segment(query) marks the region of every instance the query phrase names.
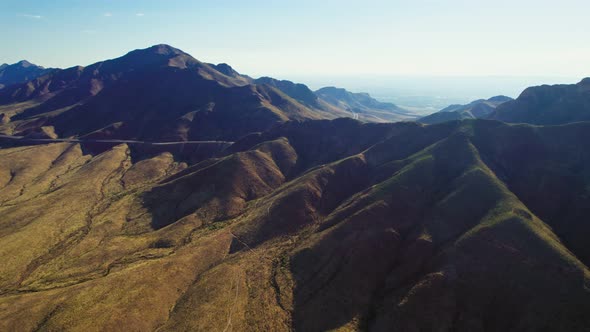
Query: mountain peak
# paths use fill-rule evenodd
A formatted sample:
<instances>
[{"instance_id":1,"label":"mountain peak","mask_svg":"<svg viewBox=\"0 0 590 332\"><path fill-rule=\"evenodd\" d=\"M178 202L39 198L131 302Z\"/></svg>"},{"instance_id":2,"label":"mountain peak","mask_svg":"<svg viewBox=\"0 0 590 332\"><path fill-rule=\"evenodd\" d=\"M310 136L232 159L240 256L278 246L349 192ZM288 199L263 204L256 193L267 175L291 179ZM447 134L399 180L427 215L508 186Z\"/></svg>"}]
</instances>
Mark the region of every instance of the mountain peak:
<instances>
[{"instance_id":1,"label":"mountain peak","mask_svg":"<svg viewBox=\"0 0 590 332\"><path fill-rule=\"evenodd\" d=\"M15 64L21 67L26 68L34 66L37 66L33 64L26 60L22 60Z\"/></svg>"},{"instance_id":2,"label":"mountain peak","mask_svg":"<svg viewBox=\"0 0 590 332\"><path fill-rule=\"evenodd\" d=\"M241 75L228 64L226 63L219 63L221 64L213 65L215 64L210 64L211 68L212 67L219 72L227 76L232 77L236 77Z\"/></svg>"},{"instance_id":3,"label":"mountain peak","mask_svg":"<svg viewBox=\"0 0 590 332\"><path fill-rule=\"evenodd\" d=\"M488 99L487 101L492 102L502 103L505 102L513 100L513 98L507 96L501 95L497 95L499 96L495 96Z\"/></svg>"},{"instance_id":4,"label":"mountain peak","mask_svg":"<svg viewBox=\"0 0 590 332\"><path fill-rule=\"evenodd\" d=\"M159 44L143 49L137 49L129 52L123 56L117 58L96 63L89 66L92 70L99 69L103 72L109 72L113 73L133 71L146 66L170 66L182 68L186 67L191 64L198 64L199 62L184 52L171 46L164 44Z\"/></svg>"},{"instance_id":5,"label":"mountain peak","mask_svg":"<svg viewBox=\"0 0 590 332\"><path fill-rule=\"evenodd\" d=\"M43 75L52 70L53 69L45 69L44 67L36 65L26 60L22 60L12 65L4 64L0 65L0 88L6 86L25 82L36 78Z\"/></svg>"},{"instance_id":6,"label":"mountain peak","mask_svg":"<svg viewBox=\"0 0 590 332\"><path fill-rule=\"evenodd\" d=\"M145 49L145 51L146 51L162 55L177 55L186 54L186 53L178 49L166 44L158 44Z\"/></svg>"},{"instance_id":7,"label":"mountain peak","mask_svg":"<svg viewBox=\"0 0 590 332\"><path fill-rule=\"evenodd\" d=\"M143 49L138 49L131 51L121 58L146 59L160 59L165 58L169 59L181 55L187 55L186 53L178 49L166 44L159 44Z\"/></svg>"},{"instance_id":8,"label":"mountain peak","mask_svg":"<svg viewBox=\"0 0 590 332\"><path fill-rule=\"evenodd\" d=\"M342 88L338 88L333 86L327 86L329 87L324 87L316 91L316 94L328 94L341 98L347 97L348 93L347 89Z\"/></svg>"},{"instance_id":9,"label":"mountain peak","mask_svg":"<svg viewBox=\"0 0 590 332\"><path fill-rule=\"evenodd\" d=\"M215 64L216 69L224 74L229 73L235 72L235 71L231 66L226 63L221 63L216 65Z\"/></svg>"}]
</instances>

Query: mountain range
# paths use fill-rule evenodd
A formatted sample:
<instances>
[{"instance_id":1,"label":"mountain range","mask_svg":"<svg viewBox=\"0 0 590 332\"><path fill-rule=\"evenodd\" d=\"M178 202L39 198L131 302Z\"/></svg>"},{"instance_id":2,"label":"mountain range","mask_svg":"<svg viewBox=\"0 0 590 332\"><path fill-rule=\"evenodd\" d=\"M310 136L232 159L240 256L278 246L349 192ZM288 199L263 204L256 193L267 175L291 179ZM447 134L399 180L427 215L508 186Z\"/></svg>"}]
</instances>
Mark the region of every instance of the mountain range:
<instances>
[{"instance_id":1,"label":"mountain range","mask_svg":"<svg viewBox=\"0 0 590 332\"><path fill-rule=\"evenodd\" d=\"M438 112L419 119L420 123L431 124L449 121L475 118L497 120L509 123L526 123L540 125L557 125L590 120L590 78L586 78L576 84L564 85L546 85L526 88L517 99L513 100L509 97L501 96L493 97L487 100L477 100L467 105L452 105Z\"/></svg>"},{"instance_id":2,"label":"mountain range","mask_svg":"<svg viewBox=\"0 0 590 332\"><path fill-rule=\"evenodd\" d=\"M515 100L507 102L499 106L488 118L491 119L513 123L528 123L540 125L552 125L583 121L590 121L590 114L588 111L590 108L590 78L586 78L576 84L566 85L546 85L528 88Z\"/></svg>"},{"instance_id":3,"label":"mountain range","mask_svg":"<svg viewBox=\"0 0 590 332\"><path fill-rule=\"evenodd\" d=\"M6 135L25 136L50 131L59 137L118 138L160 141L215 140L234 140L251 132L268 130L273 126L290 120L331 119L358 114L365 118L383 122L395 119L414 119L412 115L390 104L381 104L366 95L352 95L343 103L331 98L327 101L304 85L270 78L253 79L239 73L226 64L213 65L200 62L184 52L167 45L157 45L147 49L133 51L120 58L101 62L85 67L75 67L54 71L23 84L6 87L0 91L0 110L4 124L0 126L0 132Z\"/></svg>"},{"instance_id":4,"label":"mountain range","mask_svg":"<svg viewBox=\"0 0 590 332\"><path fill-rule=\"evenodd\" d=\"M47 69L43 67L33 64L25 60L19 62L11 65L5 64L0 65L0 89L6 86L15 84L24 83L31 80L44 75L53 71L55 69Z\"/></svg>"},{"instance_id":5,"label":"mountain range","mask_svg":"<svg viewBox=\"0 0 590 332\"><path fill-rule=\"evenodd\" d=\"M61 70L0 90L0 113L4 113L0 148L0 330L5 331L393 331L590 331L590 222L590 121L583 120L589 112L587 78L577 85L530 87L515 100L499 97L451 107L435 114L468 114L468 118L429 124L412 121L384 123L386 113L406 117L395 105L377 102L369 96L331 87L313 91L301 84L264 77L256 79L240 74L227 64L207 65L170 46L160 45L92 65Z\"/></svg>"},{"instance_id":6,"label":"mountain range","mask_svg":"<svg viewBox=\"0 0 590 332\"><path fill-rule=\"evenodd\" d=\"M368 93L353 93L341 88L331 87L325 87L315 92L317 96L321 99L336 107L350 111L354 114L353 118L363 121L372 122L394 122L404 120L411 120L415 119L415 115L391 103L380 102L373 98Z\"/></svg>"},{"instance_id":7,"label":"mountain range","mask_svg":"<svg viewBox=\"0 0 590 332\"><path fill-rule=\"evenodd\" d=\"M88 154L83 143L58 143L0 149L0 253L5 259L0 269L0 330L217 330L229 325L235 330L391 330L493 331L522 330L582 331L590 325L590 250L587 244L590 173L589 122L551 127L513 126L494 121L466 120L427 126L414 123L363 124L349 118L330 121L288 122L263 133L249 135L211 157L189 165L168 151L151 156L135 154L131 144L120 144L98 155Z\"/></svg>"},{"instance_id":8,"label":"mountain range","mask_svg":"<svg viewBox=\"0 0 590 332\"><path fill-rule=\"evenodd\" d=\"M432 124L455 120L471 119L480 118L484 119L489 117L495 110L498 106L508 101L512 100L512 98L504 96L496 96L486 100L482 99L474 101L466 105L451 105L435 113L419 119L418 122L426 124Z\"/></svg>"}]
</instances>

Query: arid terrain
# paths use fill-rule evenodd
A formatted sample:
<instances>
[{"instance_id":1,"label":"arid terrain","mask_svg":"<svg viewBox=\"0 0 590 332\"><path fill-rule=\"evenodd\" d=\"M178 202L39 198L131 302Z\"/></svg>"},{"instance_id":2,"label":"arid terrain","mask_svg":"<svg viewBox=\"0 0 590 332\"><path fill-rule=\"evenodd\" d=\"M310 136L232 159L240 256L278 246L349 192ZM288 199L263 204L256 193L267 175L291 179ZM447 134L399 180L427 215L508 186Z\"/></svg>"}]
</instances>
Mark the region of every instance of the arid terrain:
<instances>
[{"instance_id":1,"label":"arid terrain","mask_svg":"<svg viewBox=\"0 0 590 332\"><path fill-rule=\"evenodd\" d=\"M97 155L85 154L81 143L59 143L0 149L1 246L2 266L0 309L2 330L226 330L388 330L394 324L403 330L497 331L521 327L568 331L587 329L590 304L590 252L586 243L589 181L588 123L543 128L476 120L427 126L410 123L366 124L344 119L286 124L264 133L251 135L191 166L167 152L148 157L134 154L129 145L121 144Z\"/></svg>"},{"instance_id":2,"label":"arid terrain","mask_svg":"<svg viewBox=\"0 0 590 332\"><path fill-rule=\"evenodd\" d=\"M381 103L368 96L330 87L313 92L304 85L270 78L254 79L237 73L230 66L205 64L170 46L160 45L89 66L52 71L27 82L0 89L0 258L0 331L530 331L590 331L590 220L590 102L589 79L574 85L529 88L518 99L499 98L452 106L452 119L420 123L393 104Z\"/></svg>"}]
</instances>

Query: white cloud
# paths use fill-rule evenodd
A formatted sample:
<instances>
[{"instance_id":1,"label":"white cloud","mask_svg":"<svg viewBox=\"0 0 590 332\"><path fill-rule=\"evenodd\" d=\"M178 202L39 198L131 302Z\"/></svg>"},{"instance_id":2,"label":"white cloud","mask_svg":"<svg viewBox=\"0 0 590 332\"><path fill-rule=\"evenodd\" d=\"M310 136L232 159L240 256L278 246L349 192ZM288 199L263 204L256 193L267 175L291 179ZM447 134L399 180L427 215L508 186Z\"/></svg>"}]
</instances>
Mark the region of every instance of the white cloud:
<instances>
[{"instance_id":1,"label":"white cloud","mask_svg":"<svg viewBox=\"0 0 590 332\"><path fill-rule=\"evenodd\" d=\"M135 14L137 17L141 17L145 16L145 14L140 12Z\"/></svg>"},{"instance_id":2,"label":"white cloud","mask_svg":"<svg viewBox=\"0 0 590 332\"><path fill-rule=\"evenodd\" d=\"M19 15L19 16L31 19L40 19L43 17L40 15L24 14L23 14Z\"/></svg>"},{"instance_id":3,"label":"white cloud","mask_svg":"<svg viewBox=\"0 0 590 332\"><path fill-rule=\"evenodd\" d=\"M108 12L107 12L102 15L105 17L111 17L114 15L112 13Z\"/></svg>"}]
</instances>

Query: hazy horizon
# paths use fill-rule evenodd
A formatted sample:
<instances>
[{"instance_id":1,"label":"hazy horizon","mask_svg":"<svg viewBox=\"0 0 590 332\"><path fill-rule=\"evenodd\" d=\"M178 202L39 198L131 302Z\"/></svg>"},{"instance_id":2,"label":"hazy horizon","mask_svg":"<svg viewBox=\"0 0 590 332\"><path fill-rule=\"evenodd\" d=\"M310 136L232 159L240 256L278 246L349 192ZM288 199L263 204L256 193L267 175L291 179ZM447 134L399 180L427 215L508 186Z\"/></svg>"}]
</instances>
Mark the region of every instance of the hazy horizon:
<instances>
[{"instance_id":1,"label":"hazy horizon","mask_svg":"<svg viewBox=\"0 0 590 332\"><path fill-rule=\"evenodd\" d=\"M305 0L294 3L279 3L267 0L256 0L245 3L237 0L196 2L187 0L163 1L154 0L82 2L74 0L58 0L51 2L5 0L0 17L0 30L19 32L0 34L0 43L7 46L0 48L0 62L13 63L25 59L42 66L65 68L119 57L132 50L163 43L179 48L204 62L229 64L241 73L255 77L268 76L304 83L315 89L325 86L340 86L355 92L368 92L378 99L427 110L435 110L451 103L460 103L501 94L516 97L527 86L545 84L573 83L590 74L590 45L579 43L587 38L586 13L590 12L590 3L578 0L552 1L473 1L452 0L441 3L434 1L391 1L371 0L362 2L328 0L320 2Z\"/></svg>"},{"instance_id":2,"label":"hazy horizon","mask_svg":"<svg viewBox=\"0 0 590 332\"><path fill-rule=\"evenodd\" d=\"M503 95L513 98L517 98L523 90L531 86L563 84L576 84L584 77L555 77L479 76L365 76L361 75L351 76L300 76L294 75L290 77L276 77L280 79L290 79L307 85L313 90L328 86L334 86L341 87L353 92L364 92L381 101L391 102L403 107L410 108L420 114L428 114L452 104L465 104L478 99L487 99L494 96Z\"/></svg>"},{"instance_id":3,"label":"hazy horizon","mask_svg":"<svg viewBox=\"0 0 590 332\"><path fill-rule=\"evenodd\" d=\"M527 76L475 75L394 75L348 74L330 75L296 74L268 74L254 75L234 67L240 73L256 78L267 76L282 80L288 80L306 85L314 91L326 87L333 86L346 89L356 93L368 93L379 101L390 102L423 115L439 110L451 104L465 104L478 99L486 99L493 96L504 95L515 99L525 88L538 85L573 84L578 82L585 77ZM125 54L116 55L107 59L116 58ZM76 65L62 66L67 69ZM79 64L83 66L91 65L93 63ZM44 64L33 62L39 66ZM220 62L208 61L215 64ZM147 44L144 48L151 46ZM24 58L19 60L30 60ZM103 61L108 59L96 60Z\"/></svg>"}]
</instances>

